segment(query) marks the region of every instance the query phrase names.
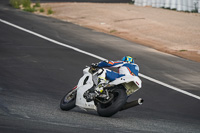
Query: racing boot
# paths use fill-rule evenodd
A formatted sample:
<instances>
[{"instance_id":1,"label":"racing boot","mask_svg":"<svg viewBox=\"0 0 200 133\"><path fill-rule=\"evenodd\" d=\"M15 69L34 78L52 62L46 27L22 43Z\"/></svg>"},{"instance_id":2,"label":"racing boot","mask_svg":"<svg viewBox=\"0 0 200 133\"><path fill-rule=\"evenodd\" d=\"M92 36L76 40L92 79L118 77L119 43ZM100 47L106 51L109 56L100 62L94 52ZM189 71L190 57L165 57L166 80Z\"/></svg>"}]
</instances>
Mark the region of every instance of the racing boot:
<instances>
[{"instance_id":1,"label":"racing boot","mask_svg":"<svg viewBox=\"0 0 200 133\"><path fill-rule=\"evenodd\" d=\"M104 78L99 78L98 80L98 84L95 90L96 93L97 91L97 94L101 94L103 92L103 88L104 88L106 83L106 79Z\"/></svg>"}]
</instances>

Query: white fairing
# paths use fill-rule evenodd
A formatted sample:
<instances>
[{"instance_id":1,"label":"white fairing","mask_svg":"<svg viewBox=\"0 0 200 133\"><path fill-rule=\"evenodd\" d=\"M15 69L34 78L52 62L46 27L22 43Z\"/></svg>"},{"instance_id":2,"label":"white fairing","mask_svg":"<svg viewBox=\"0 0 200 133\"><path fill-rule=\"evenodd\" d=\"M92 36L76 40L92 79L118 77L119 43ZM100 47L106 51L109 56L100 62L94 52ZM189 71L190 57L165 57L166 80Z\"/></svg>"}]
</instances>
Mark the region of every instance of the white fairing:
<instances>
[{"instance_id":1,"label":"white fairing","mask_svg":"<svg viewBox=\"0 0 200 133\"><path fill-rule=\"evenodd\" d=\"M96 110L97 109L94 103L94 101L88 102L86 100L83 96L86 91L92 87L93 87L94 83L95 82L93 78L95 78L95 76L94 76L90 73L89 72L89 68L85 68L83 71L83 76L79 81L78 86L77 84L77 88L76 105L78 106L85 109L92 109ZM135 89L130 94L135 91L142 87L141 84L142 83L139 77L130 75L126 75L128 76L124 76L117 79L109 83L110 86L114 85L125 84L125 86L132 88L132 86L136 86L134 87ZM84 83L87 76L88 78L88 79L86 83L85 82L85 86ZM129 84L131 83L132 85Z\"/></svg>"},{"instance_id":2,"label":"white fairing","mask_svg":"<svg viewBox=\"0 0 200 133\"><path fill-rule=\"evenodd\" d=\"M141 84L142 83L139 77L130 75L126 75L126 76L121 77L117 79L112 82L109 83L109 85L117 85L122 84L126 89L127 96L129 96L138 90L142 87Z\"/></svg>"},{"instance_id":3,"label":"white fairing","mask_svg":"<svg viewBox=\"0 0 200 133\"><path fill-rule=\"evenodd\" d=\"M92 75L88 72L89 70L89 68L87 68L83 70L84 75L83 76L79 81L77 88L76 104L78 106L85 109L92 109L96 110L96 106L94 105L94 101L88 102L86 100L83 96L84 93L93 86ZM89 77L88 80L84 86L83 83L84 85L84 81L87 76Z\"/></svg>"},{"instance_id":4,"label":"white fairing","mask_svg":"<svg viewBox=\"0 0 200 133\"><path fill-rule=\"evenodd\" d=\"M142 86L142 82L139 77L130 75L126 75L128 76L124 76L117 79L109 83L111 85L116 85L124 83L134 82L137 86L139 88L143 87Z\"/></svg>"}]
</instances>

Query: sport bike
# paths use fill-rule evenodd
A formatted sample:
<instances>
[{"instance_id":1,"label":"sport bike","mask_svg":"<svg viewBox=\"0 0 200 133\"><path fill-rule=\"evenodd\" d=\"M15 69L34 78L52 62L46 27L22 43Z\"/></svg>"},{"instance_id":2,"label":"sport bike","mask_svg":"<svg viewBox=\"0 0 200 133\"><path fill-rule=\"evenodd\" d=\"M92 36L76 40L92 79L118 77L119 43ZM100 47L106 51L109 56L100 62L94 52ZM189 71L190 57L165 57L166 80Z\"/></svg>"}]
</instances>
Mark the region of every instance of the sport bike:
<instances>
[{"instance_id":1,"label":"sport bike","mask_svg":"<svg viewBox=\"0 0 200 133\"><path fill-rule=\"evenodd\" d=\"M133 93L142 87L142 82L139 77L130 75L129 76L125 76L118 78L111 82L108 82L104 84L103 92L99 93L98 94L95 90L98 84L98 78L99 70L104 71L109 69L101 68L86 67L83 71L83 75L80 79L77 86L76 86L65 95L62 99L60 103L60 108L63 110L67 111L77 106L87 111L88 110L93 109L91 110L96 110L99 115L105 117L109 117L115 114L119 111L121 111L135 106L140 105L143 103L143 99L141 97L137 100L131 102L127 102L128 97Z\"/></svg>"}]
</instances>

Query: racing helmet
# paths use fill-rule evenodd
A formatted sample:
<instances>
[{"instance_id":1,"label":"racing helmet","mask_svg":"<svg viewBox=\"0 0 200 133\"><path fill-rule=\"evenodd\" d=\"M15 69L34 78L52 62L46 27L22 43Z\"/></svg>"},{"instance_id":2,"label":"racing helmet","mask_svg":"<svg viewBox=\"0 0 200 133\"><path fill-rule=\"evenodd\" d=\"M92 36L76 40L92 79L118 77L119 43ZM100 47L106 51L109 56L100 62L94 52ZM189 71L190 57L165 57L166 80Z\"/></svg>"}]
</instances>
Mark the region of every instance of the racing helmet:
<instances>
[{"instance_id":1,"label":"racing helmet","mask_svg":"<svg viewBox=\"0 0 200 133\"><path fill-rule=\"evenodd\" d=\"M130 56L126 56L122 58L122 61L130 63L134 63L134 61L132 57Z\"/></svg>"}]
</instances>

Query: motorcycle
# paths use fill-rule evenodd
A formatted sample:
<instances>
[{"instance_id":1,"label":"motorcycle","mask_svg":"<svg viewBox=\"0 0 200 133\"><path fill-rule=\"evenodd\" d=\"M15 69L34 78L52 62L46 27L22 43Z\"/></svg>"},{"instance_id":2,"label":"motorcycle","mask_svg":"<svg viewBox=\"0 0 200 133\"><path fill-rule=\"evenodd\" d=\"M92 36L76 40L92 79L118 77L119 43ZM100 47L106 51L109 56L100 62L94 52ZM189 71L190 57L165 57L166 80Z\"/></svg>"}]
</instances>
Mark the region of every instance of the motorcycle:
<instances>
[{"instance_id":1,"label":"motorcycle","mask_svg":"<svg viewBox=\"0 0 200 133\"><path fill-rule=\"evenodd\" d=\"M97 87L98 83L98 75L100 70L103 71L109 69L101 68L86 67L83 71L83 75L80 79L77 86L76 86L63 97L60 103L60 108L63 110L67 111L77 106L87 111L88 110L93 109L91 110L96 110L99 115L105 117L109 117L115 114L119 111L121 111L135 106L140 105L143 103L143 99L141 97L137 100L131 102L127 102L128 97L133 93L138 90L142 87L142 82L139 77L130 75L121 77L114 80L115 81L105 83L104 86L103 90L100 94L95 92L95 88Z\"/></svg>"}]
</instances>

